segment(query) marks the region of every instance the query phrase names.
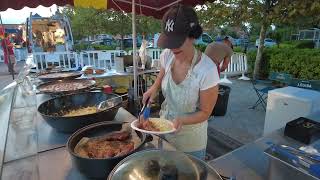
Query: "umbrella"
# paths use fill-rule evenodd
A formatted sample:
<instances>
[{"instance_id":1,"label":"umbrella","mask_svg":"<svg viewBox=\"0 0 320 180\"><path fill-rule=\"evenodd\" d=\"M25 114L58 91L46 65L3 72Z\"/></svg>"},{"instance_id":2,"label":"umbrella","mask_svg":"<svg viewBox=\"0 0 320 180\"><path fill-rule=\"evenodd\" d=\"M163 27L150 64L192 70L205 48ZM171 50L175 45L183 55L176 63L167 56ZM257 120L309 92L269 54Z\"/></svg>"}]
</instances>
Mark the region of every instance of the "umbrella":
<instances>
[{"instance_id":1,"label":"umbrella","mask_svg":"<svg viewBox=\"0 0 320 180\"><path fill-rule=\"evenodd\" d=\"M63 6L68 4L72 6L87 7L92 7L98 9L112 9L116 10L123 11L130 13L132 12L132 27L133 49L134 81L134 99L137 100L137 79L136 56L136 28L135 21L136 13L147 16L152 16L156 18L160 19L169 8L173 5L178 3L193 6L200 4L202 4L207 0L93 0L32 0L2 0L0 8L0 11L3 11L9 8L17 9L21 9L26 6L31 7L36 7L42 5L48 7L54 4L59 6Z\"/></svg>"}]
</instances>

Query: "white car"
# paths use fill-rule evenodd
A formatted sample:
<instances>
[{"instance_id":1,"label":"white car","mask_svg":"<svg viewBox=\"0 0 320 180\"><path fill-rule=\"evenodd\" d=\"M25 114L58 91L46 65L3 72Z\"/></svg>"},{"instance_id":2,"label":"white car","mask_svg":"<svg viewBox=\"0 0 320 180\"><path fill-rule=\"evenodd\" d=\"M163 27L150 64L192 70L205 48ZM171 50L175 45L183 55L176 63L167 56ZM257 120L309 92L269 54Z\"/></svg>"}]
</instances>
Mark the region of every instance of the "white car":
<instances>
[{"instance_id":1,"label":"white car","mask_svg":"<svg viewBox=\"0 0 320 180\"><path fill-rule=\"evenodd\" d=\"M265 38L264 42L264 46L267 47L271 47L276 45L277 44L274 40L269 38ZM257 49L260 44L260 39L257 39L256 41L256 45Z\"/></svg>"}]
</instances>

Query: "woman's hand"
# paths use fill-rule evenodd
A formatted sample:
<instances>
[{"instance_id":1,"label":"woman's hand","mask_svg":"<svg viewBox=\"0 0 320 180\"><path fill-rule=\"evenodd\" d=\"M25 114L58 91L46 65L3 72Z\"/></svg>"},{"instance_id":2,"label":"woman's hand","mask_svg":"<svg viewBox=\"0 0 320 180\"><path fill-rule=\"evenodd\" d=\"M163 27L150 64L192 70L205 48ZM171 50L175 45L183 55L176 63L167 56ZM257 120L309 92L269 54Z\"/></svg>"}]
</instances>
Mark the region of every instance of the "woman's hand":
<instances>
[{"instance_id":1,"label":"woman's hand","mask_svg":"<svg viewBox=\"0 0 320 180\"><path fill-rule=\"evenodd\" d=\"M156 90L153 88L151 88L143 94L143 96L142 103L145 104L146 104L147 99L149 98L149 103L152 103L156 93Z\"/></svg>"},{"instance_id":2,"label":"woman's hand","mask_svg":"<svg viewBox=\"0 0 320 180\"><path fill-rule=\"evenodd\" d=\"M179 118L178 117L174 119L173 124L173 125L176 130L176 132L179 132L181 129L183 125L183 121Z\"/></svg>"}]
</instances>

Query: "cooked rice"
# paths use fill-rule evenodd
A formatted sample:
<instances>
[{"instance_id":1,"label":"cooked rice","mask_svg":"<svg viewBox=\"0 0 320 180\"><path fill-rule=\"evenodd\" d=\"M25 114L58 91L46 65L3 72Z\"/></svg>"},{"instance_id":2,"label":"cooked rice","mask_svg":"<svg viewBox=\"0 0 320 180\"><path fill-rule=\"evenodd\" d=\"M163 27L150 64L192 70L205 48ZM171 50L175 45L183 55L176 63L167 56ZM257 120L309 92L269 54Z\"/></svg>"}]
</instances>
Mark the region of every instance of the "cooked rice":
<instances>
[{"instance_id":1,"label":"cooked rice","mask_svg":"<svg viewBox=\"0 0 320 180\"><path fill-rule=\"evenodd\" d=\"M72 110L62 116L65 117L80 116L85 115L92 114L97 112L96 107L97 106L87 106L89 107L84 107L74 110Z\"/></svg>"},{"instance_id":2,"label":"cooked rice","mask_svg":"<svg viewBox=\"0 0 320 180\"><path fill-rule=\"evenodd\" d=\"M160 130L161 131L169 131L173 129L172 125L166 120L165 119L157 118L150 118L149 121L152 122L153 126Z\"/></svg>"}]
</instances>

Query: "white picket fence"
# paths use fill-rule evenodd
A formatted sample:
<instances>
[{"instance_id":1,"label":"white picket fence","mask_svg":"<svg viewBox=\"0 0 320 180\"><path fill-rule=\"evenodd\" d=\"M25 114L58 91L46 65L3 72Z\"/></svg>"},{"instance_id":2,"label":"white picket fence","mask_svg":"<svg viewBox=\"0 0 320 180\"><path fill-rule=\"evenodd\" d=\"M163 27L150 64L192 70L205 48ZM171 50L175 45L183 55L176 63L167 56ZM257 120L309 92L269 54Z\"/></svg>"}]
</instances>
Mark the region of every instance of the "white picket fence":
<instances>
[{"instance_id":1,"label":"white picket fence","mask_svg":"<svg viewBox=\"0 0 320 180\"><path fill-rule=\"evenodd\" d=\"M129 54L130 56L132 53L132 51L127 52L122 50L107 50L105 51L84 51L79 53L71 52L57 52L53 53L43 52L37 52L33 53L33 61L36 65L36 71L39 72L39 70L44 69L50 64L54 64L58 66L64 67L64 70L75 70L86 65L92 66L96 68L104 68L102 69L110 68L115 69L115 57ZM244 75L248 72L247 56L243 53L234 53L231 58L231 62L229 64L227 69L220 74L224 77L219 81L222 83L233 83L227 77L242 75L239 79L244 80L251 80ZM161 49L148 49L147 51L152 60L156 60L160 59Z\"/></svg>"},{"instance_id":2,"label":"white picket fence","mask_svg":"<svg viewBox=\"0 0 320 180\"><path fill-rule=\"evenodd\" d=\"M64 70L77 70L79 66L79 61L78 54L74 52L69 52L65 51L67 52L56 52L52 53L48 52L34 52L33 55L33 62L36 66L36 72L40 72L39 71L47 68L48 66L53 65L59 66L64 68Z\"/></svg>"},{"instance_id":3,"label":"white picket fence","mask_svg":"<svg viewBox=\"0 0 320 180\"><path fill-rule=\"evenodd\" d=\"M250 78L246 77L245 74L247 73L248 69L247 58L246 54L242 53L234 53L231 58L231 60L229 64L227 69L224 72L220 73L224 76L223 77L220 81L222 83L232 83L228 78L228 76L236 76L241 75L241 77L237 79L246 80L250 80Z\"/></svg>"},{"instance_id":4,"label":"white picket fence","mask_svg":"<svg viewBox=\"0 0 320 180\"><path fill-rule=\"evenodd\" d=\"M86 65L91 66L98 68L109 68L109 67L113 68L115 64L115 57L125 55L127 54L127 52L122 50L107 50L105 51L85 51L78 54L79 65L82 67Z\"/></svg>"},{"instance_id":5,"label":"white picket fence","mask_svg":"<svg viewBox=\"0 0 320 180\"><path fill-rule=\"evenodd\" d=\"M162 49L147 49L147 55L151 57L152 60L159 59L160 59L160 55L162 51ZM131 49L128 53L128 55L132 55L133 53ZM138 53L140 52L138 51L137 50L137 55L139 55Z\"/></svg>"}]
</instances>

